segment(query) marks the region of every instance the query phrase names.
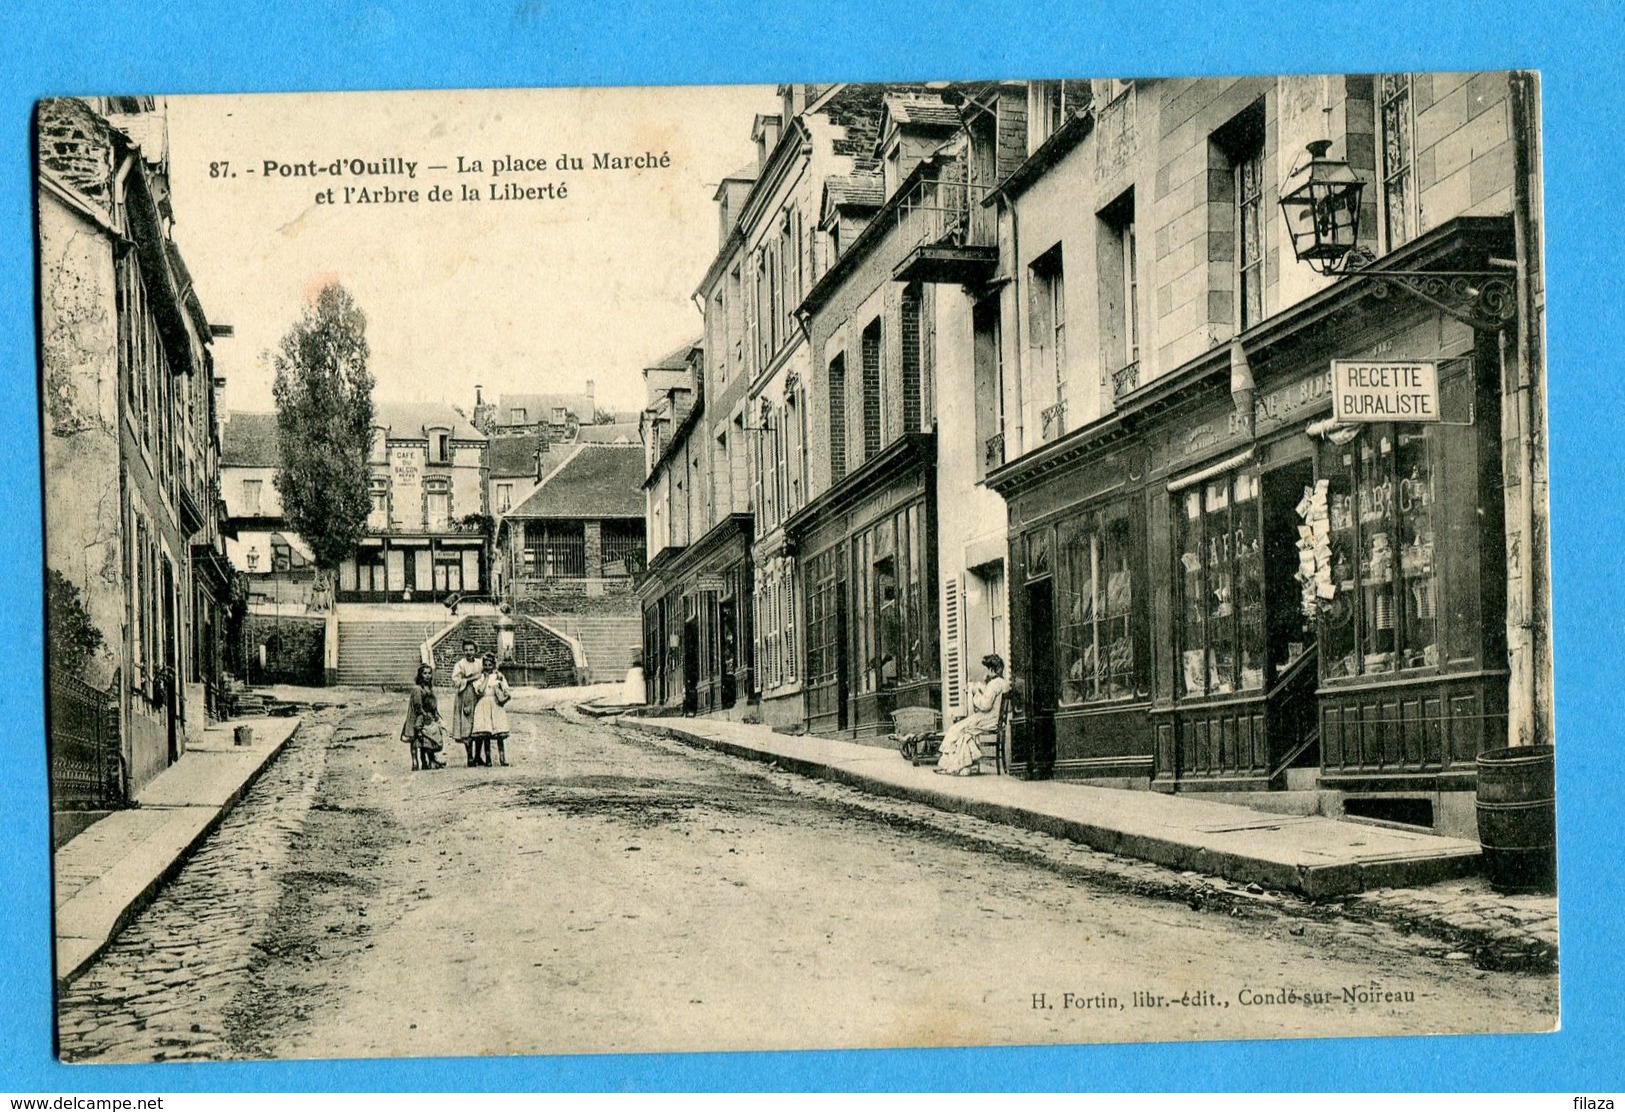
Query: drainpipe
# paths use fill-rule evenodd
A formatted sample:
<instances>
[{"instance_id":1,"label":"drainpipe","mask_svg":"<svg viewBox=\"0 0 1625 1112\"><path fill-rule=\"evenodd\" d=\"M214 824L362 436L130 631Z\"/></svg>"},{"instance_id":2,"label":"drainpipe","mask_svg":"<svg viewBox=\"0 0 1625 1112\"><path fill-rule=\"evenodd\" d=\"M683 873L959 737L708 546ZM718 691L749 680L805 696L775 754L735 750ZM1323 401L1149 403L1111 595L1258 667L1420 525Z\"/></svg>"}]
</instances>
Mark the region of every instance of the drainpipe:
<instances>
[{"instance_id":1,"label":"drainpipe","mask_svg":"<svg viewBox=\"0 0 1625 1112\"><path fill-rule=\"evenodd\" d=\"M1547 742L1538 707L1544 656L1538 612L1536 565L1543 558L1545 546L1536 544L1536 460L1533 400L1536 361L1541 358L1535 331L1537 324L1533 270L1539 263L1541 247L1533 226L1531 188L1532 164L1530 102L1533 80L1528 73L1513 71L1508 77L1514 148L1513 212L1518 310L1514 357L1517 461L1521 479L1516 509L1519 546L1516 617L1508 630L1513 667L1508 745L1529 745ZM1506 365L1503 340L1503 375Z\"/></svg>"}]
</instances>

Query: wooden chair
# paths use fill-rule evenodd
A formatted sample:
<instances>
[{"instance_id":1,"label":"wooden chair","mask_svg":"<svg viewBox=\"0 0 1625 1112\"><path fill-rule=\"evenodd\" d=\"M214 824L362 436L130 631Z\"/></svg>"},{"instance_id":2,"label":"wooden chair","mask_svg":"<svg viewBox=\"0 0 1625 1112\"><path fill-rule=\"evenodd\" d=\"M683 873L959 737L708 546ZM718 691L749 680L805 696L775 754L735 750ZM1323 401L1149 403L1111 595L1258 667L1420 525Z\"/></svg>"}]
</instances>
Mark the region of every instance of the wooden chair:
<instances>
[{"instance_id":1,"label":"wooden chair","mask_svg":"<svg viewBox=\"0 0 1625 1112\"><path fill-rule=\"evenodd\" d=\"M1010 694L1006 692L1000 694L996 725L991 732L985 731L978 734L976 739L979 747L983 750L984 760L987 755L987 747L991 744L995 771L999 775L1007 772L1006 756L1010 711Z\"/></svg>"}]
</instances>

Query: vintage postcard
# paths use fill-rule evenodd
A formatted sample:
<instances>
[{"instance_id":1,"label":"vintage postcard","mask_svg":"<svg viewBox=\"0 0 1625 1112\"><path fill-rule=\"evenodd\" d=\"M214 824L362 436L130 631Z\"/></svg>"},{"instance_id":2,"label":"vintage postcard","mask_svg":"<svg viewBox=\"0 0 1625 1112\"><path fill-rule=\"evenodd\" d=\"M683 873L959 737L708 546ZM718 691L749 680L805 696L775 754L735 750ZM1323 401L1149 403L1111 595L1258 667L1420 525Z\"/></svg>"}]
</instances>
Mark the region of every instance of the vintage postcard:
<instances>
[{"instance_id":1,"label":"vintage postcard","mask_svg":"<svg viewBox=\"0 0 1625 1112\"><path fill-rule=\"evenodd\" d=\"M1558 1026L1539 82L1529 71L55 99L35 109L58 1053L67 1062L912 1047L1536 1031Z\"/></svg>"}]
</instances>

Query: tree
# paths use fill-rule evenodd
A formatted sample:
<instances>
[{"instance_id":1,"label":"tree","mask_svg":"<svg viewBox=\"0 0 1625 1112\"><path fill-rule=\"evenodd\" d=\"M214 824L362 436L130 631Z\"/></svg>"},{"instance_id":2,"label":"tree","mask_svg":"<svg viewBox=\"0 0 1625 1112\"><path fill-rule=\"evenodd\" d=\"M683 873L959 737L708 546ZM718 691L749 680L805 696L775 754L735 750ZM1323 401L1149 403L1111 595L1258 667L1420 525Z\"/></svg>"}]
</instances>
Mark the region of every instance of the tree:
<instances>
[{"instance_id":1,"label":"tree","mask_svg":"<svg viewBox=\"0 0 1625 1112\"><path fill-rule=\"evenodd\" d=\"M608 425L617 423L617 416L613 411L607 410L596 410L592 423L596 425Z\"/></svg>"},{"instance_id":2,"label":"tree","mask_svg":"<svg viewBox=\"0 0 1625 1112\"><path fill-rule=\"evenodd\" d=\"M47 611L47 625L50 641L50 666L77 677L83 677L87 666L104 645L104 638L88 612L79 588L55 569L48 569L46 583Z\"/></svg>"},{"instance_id":3,"label":"tree","mask_svg":"<svg viewBox=\"0 0 1625 1112\"><path fill-rule=\"evenodd\" d=\"M368 461L374 417L364 314L341 284L331 283L323 287L281 341L274 360L279 462L274 480L289 526L307 541L323 578L353 553L364 532L371 506Z\"/></svg>"}]
</instances>

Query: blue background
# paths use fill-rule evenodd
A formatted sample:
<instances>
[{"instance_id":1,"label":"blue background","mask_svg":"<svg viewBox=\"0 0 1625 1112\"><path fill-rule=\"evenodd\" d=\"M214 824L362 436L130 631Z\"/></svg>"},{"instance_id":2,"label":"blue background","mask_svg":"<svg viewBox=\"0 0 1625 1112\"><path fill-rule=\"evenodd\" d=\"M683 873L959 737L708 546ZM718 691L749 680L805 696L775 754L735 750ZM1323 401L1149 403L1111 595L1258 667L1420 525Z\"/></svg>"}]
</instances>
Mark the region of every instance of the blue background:
<instances>
[{"instance_id":1,"label":"blue background","mask_svg":"<svg viewBox=\"0 0 1625 1112\"><path fill-rule=\"evenodd\" d=\"M1622 240L1621 15L1617 3L1520 4L1171 2L957 3L885 9L869 0L821 0L816 4L698 0L663 8L627 0L518 0L502 5L285 0L243 17L232 3L92 3L52 0L0 16L0 416L11 451L2 484L0 685L0 870L5 892L0 918L0 1091L699 1089L1081 1089L1590 1090L1621 1089L1620 764L1608 709L1621 689L1622 598L1621 367ZM33 101L44 95L1015 77L1506 69L1542 71L1546 185L1552 545L1558 687L1563 1031L1555 1035L921 1051L62 1067L52 1054L48 807L43 753L39 460L29 117Z\"/></svg>"}]
</instances>

